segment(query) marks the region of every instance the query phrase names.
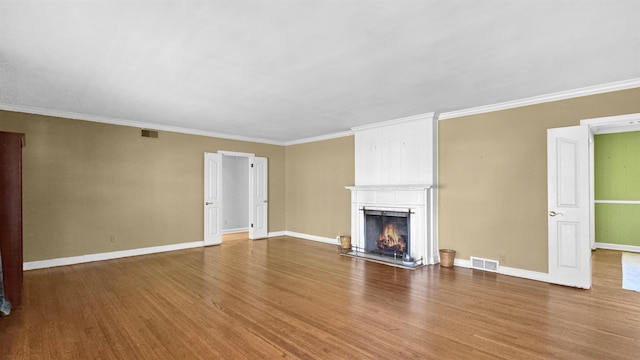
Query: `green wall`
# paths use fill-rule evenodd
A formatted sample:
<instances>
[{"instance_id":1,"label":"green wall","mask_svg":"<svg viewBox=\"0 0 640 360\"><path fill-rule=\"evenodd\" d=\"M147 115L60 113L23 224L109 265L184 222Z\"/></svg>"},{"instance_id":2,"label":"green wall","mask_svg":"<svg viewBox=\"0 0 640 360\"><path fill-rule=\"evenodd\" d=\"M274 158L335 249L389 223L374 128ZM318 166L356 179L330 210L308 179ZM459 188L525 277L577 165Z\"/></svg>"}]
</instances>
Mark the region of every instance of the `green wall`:
<instances>
[{"instance_id":1,"label":"green wall","mask_svg":"<svg viewBox=\"0 0 640 360\"><path fill-rule=\"evenodd\" d=\"M626 132L624 133L604 134L595 136L594 170L595 182L595 200L633 200L640 201L640 132ZM595 204L595 210L596 214L595 235L596 242L603 243L640 246L640 204Z\"/></svg>"}]
</instances>

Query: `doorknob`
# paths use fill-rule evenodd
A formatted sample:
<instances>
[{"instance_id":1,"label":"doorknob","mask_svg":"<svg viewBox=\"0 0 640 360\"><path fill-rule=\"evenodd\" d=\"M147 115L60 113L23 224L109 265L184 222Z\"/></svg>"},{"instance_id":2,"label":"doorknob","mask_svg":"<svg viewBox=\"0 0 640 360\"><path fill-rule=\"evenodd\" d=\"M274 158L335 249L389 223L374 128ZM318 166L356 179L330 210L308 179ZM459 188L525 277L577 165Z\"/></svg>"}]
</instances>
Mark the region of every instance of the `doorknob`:
<instances>
[{"instance_id":1,"label":"doorknob","mask_svg":"<svg viewBox=\"0 0 640 360\"><path fill-rule=\"evenodd\" d=\"M265 200L262 202L267 203L268 203L268 200Z\"/></svg>"},{"instance_id":2,"label":"doorknob","mask_svg":"<svg viewBox=\"0 0 640 360\"><path fill-rule=\"evenodd\" d=\"M213 202L205 202L205 205L209 205L213 204Z\"/></svg>"},{"instance_id":3,"label":"doorknob","mask_svg":"<svg viewBox=\"0 0 640 360\"><path fill-rule=\"evenodd\" d=\"M556 216L562 216L562 213L557 212L553 211L550 211L549 214L549 216L553 217Z\"/></svg>"}]
</instances>

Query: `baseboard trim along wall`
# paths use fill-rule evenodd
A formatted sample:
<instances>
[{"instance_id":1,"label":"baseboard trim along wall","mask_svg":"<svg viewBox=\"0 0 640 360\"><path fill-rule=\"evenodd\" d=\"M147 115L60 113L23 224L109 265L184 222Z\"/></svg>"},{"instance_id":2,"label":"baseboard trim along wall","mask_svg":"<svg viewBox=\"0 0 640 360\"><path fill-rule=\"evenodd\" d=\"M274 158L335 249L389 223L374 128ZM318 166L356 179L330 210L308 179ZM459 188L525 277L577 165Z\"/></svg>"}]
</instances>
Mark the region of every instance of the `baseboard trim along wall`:
<instances>
[{"instance_id":1,"label":"baseboard trim along wall","mask_svg":"<svg viewBox=\"0 0 640 360\"><path fill-rule=\"evenodd\" d=\"M499 274L511 276L533 280L538 281L550 283L549 276L547 273L543 273L539 272L521 269L502 266L499 266L497 273ZM454 259L454 266L464 267L467 268L471 268L471 260Z\"/></svg>"},{"instance_id":2,"label":"baseboard trim along wall","mask_svg":"<svg viewBox=\"0 0 640 360\"><path fill-rule=\"evenodd\" d=\"M268 235L269 238L274 237L284 236L288 235L286 233L288 232L284 231L280 231L276 232L269 232Z\"/></svg>"},{"instance_id":3,"label":"baseboard trim along wall","mask_svg":"<svg viewBox=\"0 0 640 360\"><path fill-rule=\"evenodd\" d=\"M70 265L106 260L135 256L174 251L200 247L204 247L204 241L198 241L194 242L174 244L159 246L126 250L103 253L90 254L78 256L52 259L27 262L23 263L23 271ZM272 232L268 234L269 237L284 236L288 235L286 231Z\"/></svg>"},{"instance_id":4,"label":"baseboard trim along wall","mask_svg":"<svg viewBox=\"0 0 640 360\"><path fill-rule=\"evenodd\" d=\"M23 263L23 271L38 269L69 265L120 258L158 253L200 247L204 247L204 241L197 241L195 242L183 243L159 246L126 250L103 253L92 254L70 257L45 260L27 262Z\"/></svg>"},{"instance_id":5,"label":"baseboard trim along wall","mask_svg":"<svg viewBox=\"0 0 640 360\"><path fill-rule=\"evenodd\" d=\"M336 238L330 238L313 235L295 232L289 231L285 231L285 235L298 238L315 241L325 243L336 245L338 243Z\"/></svg>"},{"instance_id":6,"label":"baseboard trim along wall","mask_svg":"<svg viewBox=\"0 0 640 360\"><path fill-rule=\"evenodd\" d=\"M204 241L197 241L195 242L174 244L143 248L102 253L84 255L72 257L26 262L22 265L24 271L77 264L128 257L180 250L200 247L204 247ZM500 274L545 282L549 282L548 278L548 274L532 271L508 267L500 266L497 273ZM289 231L268 232L268 237L288 236L313 241L335 245L339 244L337 239ZM454 259L454 266L471 268L471 264L470 260ZM616 245L596 243L597 247L606 248L602 245ZM640 247L633 247L637 250L623 250L630 251L640 252ZM617 245L629 248L631 246Z\"/></svg>"},{"instance_id":7,"label":"baseboard trim along wall","mask_svg":"<svg viewBox=\"0 0 640 360\"><path fill-rule=\"evenodd\" d=\"M607 243L602 243L596 242L595 245L597 249L604 249L621 251L634 252L640 253L640 246L628 245L615 244Z\"/></svg>"}]
</instances>

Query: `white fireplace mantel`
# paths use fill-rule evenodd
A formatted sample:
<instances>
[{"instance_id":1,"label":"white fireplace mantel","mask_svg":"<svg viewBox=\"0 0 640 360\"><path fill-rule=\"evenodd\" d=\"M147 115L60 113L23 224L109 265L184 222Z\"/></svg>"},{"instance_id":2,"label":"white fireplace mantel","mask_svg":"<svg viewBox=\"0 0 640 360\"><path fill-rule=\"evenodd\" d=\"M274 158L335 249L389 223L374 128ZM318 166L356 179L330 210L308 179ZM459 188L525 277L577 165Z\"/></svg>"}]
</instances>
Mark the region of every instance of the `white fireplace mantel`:
<instances>
[{"instance_id":1,"label":"white fireplace mantel","mask_svg":"<svg viewBox=\"0 0 640 360\"><path fill-rule=\"evenodd\" d=\"M411 215L410 253L413 258L422 259L423 264L433 264L439 261L437 253L432 240L432 230L431 221L433 213L432 208L432 185L380 185L346 186L351 192L351 207L352 241L355 246L361 248L365 248L364 229L364 209L409 211Z\"/></svg>"},{"instance_id":2,"label":"white fireplace mantel","mask_svg":"<svg viewBox=\"0 0 640 360\"><path fill-rule=\"evenodd\" d=\"M357 246L364 247L364 213L363 208L375 210L407 211L411 212L410 237L411 256L417 259L422 258L425 265L439 263L437 246L437 116L434 112L365 126L353 128L355 135L355 186L346 186L351 192L351 212L352 242Z\"/></svg>"}]
</instances>

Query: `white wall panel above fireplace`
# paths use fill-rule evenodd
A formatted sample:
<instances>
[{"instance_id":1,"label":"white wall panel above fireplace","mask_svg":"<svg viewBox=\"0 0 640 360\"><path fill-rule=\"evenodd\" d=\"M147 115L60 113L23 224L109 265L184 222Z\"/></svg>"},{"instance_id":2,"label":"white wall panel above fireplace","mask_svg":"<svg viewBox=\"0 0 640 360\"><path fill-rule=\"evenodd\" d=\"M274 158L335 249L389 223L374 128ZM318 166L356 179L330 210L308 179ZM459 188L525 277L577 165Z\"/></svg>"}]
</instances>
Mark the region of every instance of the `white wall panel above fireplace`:
<instances>
[{"instance_id":1,"label":"white wall panel above fireplace","mask_svg":"<svg viewBox=\"0 0 640 360\"><path fill-rule=\"evenodd\" d=\"M434 165L435 149L435 127L436 121L433 113L355 128L355 179L356 185L393 185L416 184L431 184L435 182L435 169Z\"/></svg>"}]
</instances>

